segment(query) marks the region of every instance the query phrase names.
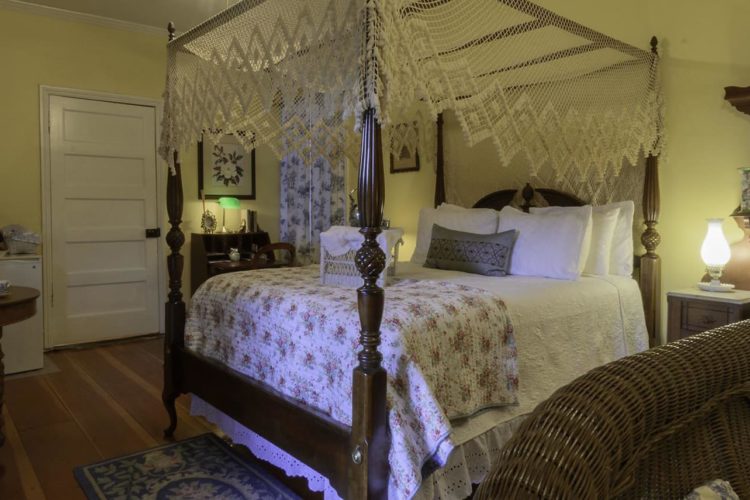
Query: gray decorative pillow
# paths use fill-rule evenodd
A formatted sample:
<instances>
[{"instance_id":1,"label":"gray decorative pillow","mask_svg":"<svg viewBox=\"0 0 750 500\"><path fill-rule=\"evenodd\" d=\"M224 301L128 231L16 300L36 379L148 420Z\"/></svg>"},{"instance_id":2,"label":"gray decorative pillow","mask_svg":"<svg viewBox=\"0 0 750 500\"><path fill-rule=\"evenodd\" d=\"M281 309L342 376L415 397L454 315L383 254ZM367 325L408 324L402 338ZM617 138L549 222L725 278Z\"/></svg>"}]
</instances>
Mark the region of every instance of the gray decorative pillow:
<instances>
[{"instance_id":1,"label":"gray decorative pillow","mask_svg":"<svg viewBox=\"0 0 750 500\"><path fill-rule=\"evenodd\" d=\"M435 224L432 228L432 237L424 267L459 271L490 276L504 276L508 274L513 247L517 236L517 230L511 230L495 234L477 234L451 230Z\"/></svg>"}]
</instances>

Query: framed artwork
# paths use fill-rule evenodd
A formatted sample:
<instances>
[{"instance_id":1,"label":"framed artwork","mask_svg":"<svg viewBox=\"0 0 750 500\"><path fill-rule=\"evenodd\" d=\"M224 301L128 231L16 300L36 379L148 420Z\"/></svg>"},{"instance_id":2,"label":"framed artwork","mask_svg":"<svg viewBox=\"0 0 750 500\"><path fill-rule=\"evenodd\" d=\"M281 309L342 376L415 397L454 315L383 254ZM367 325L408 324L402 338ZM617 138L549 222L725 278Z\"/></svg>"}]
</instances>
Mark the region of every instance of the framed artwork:
<instances>
[{"instance_id":1,"label":"framed artwork","mask_svg":"<svg viewBox=\"0 0 750 500\"><path fill-rule=\"evenodd\" d=\"M198 143L198 197L202 191L206 199L216 199L226 196L241 199L254 200L256 196L255 175L255 149L247 151L232 133L223 136L216 144L203 140Z\"/></svg>"},{"instance_id":2,"label":"framed artwork","mask_svg":"<svg viewBox=\"0 0 750 500\"><path fill-rule=\"evenodd\" d=\"M390 169L390 173L399 173L417 171L420 169L418 146L413 154L407 146L407 142L410 138L413 144L418 142L417 122L412 123L405 123L396 125L392 131L391 140Z\"/></svg>"}]
</instances>

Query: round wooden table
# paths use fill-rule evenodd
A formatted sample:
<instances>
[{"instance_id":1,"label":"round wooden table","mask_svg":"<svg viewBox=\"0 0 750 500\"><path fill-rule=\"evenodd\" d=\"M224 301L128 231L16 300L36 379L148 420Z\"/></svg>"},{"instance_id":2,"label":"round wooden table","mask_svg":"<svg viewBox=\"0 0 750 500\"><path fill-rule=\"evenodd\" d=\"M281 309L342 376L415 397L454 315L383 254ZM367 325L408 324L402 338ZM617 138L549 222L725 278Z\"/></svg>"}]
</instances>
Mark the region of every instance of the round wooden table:
<instances>
[{"instance_id":1,"label":"round wooden table","mask_svg":"<svg viewBox=\"0 0 750 500\"><path fill-rule=\"evenodd\" d=\"M32 288L15 286L11 286L9 294L0 297L0 447L4 444L5 439L4 430L4 420L2 414L2 410L4 399L4 370L2 346L2 327L14 323L30 318L36 313L36 300L41 293L37 290Z\"/></svg>"}]
</instances>

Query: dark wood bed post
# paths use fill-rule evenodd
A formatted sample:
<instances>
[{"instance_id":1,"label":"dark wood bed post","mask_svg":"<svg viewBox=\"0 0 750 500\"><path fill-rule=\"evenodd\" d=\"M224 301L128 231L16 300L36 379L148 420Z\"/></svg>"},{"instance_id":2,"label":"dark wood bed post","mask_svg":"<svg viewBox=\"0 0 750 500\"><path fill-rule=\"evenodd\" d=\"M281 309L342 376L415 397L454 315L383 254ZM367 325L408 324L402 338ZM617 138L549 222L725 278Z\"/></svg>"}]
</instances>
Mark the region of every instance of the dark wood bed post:
<instances>
[{"instance_id":1,"label":"dark wood bed post","mask_svg":"<svg viewBox=\"0 0 750 500\"><path fill-rule=\"evenodd\" d=\"M655 227L658 222L660 210L660 195L658 165L658 156L651 154L646 158L646 169L643 194L643 215L646 228L641 237L641 241L647 251L640 259L640 283L650 347L661 344L659 332L660 328L661 293L661 260L656 250L662 239ZM654 36L651 40L652 53L657 54L658 39Z\"/></svg>"},{"instance_id":2,"label":"dark wood bed post","mask_svg":"<svg viewBox=\"0 0 750 500\"><path fill-rule=\"evenodd\" d=\"M435 189L434 204L436 208L446 201L444 163L444 129L443 114L439 113L437 116L436 131L436 141L437 145L436 158L436 184Z\"/></svg>"},{"instance_id":3,"label":"dark wood bed post","mask_svg":"<svg viewBox=\"0 0 750 500\"><path fill-rule=\"evenodd\" d=\"M168 176L167 187L167 207L169 222L171 227L166 236L166 241L171 251L167 259L167 263L169 278L169 288L168 301L165 305L164 377L164 384L162 398L170 419L169 427L164 431L165 437L172 437L177 424L175 401L181 392L179 380L179 370L177 352L184 344L185 306L181 291L182 283L183 257L179 252L185 241L184 234L180 228L183 206L183 194L181 178L181 168L178 152L175 150L173 159L175 171ZM175 36L175 29L174 24L170 22L168 28L170 42Z\"/></svg>"},{"instance_id":4,"label":"dark wood bed post","mask_svg":"<svg viewBox=\"0 0 750 500\"><path fill-rule=\"evenodd\" d=\"M375 239L381 231L384 202L384 177L382 151L381 131L372 108L364 112L362 127L362 142L358 184L358 202L360 209L361 232L365 239L356 256L356 264L365 284L357 290L359 315L361 325L360 342L362 349L358 354L359 365L354 369L353 378L352 397L353 401L350 469L348 498L387 498L389 441L387 429L386 388L386 372L382 366L382 355L378 349L380 342L380 328L384 305L384 290L377 285L377 280L385 267L385 255Z\"/></svg>"}]
</instances>

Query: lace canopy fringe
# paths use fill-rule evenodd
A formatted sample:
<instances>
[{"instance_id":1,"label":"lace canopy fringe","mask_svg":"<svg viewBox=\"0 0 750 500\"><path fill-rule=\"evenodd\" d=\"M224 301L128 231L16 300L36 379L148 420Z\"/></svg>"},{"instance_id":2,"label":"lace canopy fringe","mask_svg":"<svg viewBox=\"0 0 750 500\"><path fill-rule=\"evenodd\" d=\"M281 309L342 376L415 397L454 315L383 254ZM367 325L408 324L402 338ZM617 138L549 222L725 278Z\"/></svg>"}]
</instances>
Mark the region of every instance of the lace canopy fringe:
<instances>
[{"instance_id":1,"label":"lace canopy fringe","mask_svg":"<svg viewBox=\"0 0 750 500\"><path fill-rule=\"evenodd\" d=\"M434 121L439 112L453 110L469 146L483 140L492 140L501 164L508 165L516 156L525 159L532 177L544 169L558 177L603 179L618 174L624 162L635 165L640 155L660 152L662 103L658 74L658 56L611 38L522 0L244 0L169 43L161 155L170 160L170 152L190 145L205 135L211 141L228 132L235 132L247 148L266 143L279 157L293 150L302 158L345 154L356 162L360 152L356 121L365 108L374 108L396 155L405 148L428 158L434 153Z\"/></svg>"}]
</instances>

